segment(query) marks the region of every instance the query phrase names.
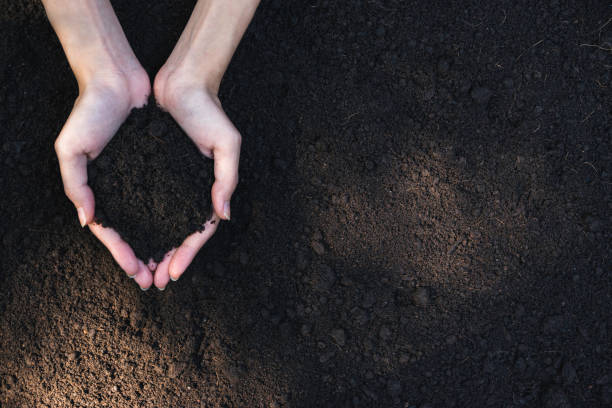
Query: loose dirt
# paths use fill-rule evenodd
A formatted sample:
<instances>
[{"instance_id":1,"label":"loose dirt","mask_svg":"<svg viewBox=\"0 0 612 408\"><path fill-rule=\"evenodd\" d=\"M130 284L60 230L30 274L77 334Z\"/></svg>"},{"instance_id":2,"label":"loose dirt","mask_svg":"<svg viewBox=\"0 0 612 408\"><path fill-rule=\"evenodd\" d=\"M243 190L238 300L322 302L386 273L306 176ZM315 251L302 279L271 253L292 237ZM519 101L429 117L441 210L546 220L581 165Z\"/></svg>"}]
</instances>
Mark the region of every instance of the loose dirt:
<instances>
[{"instance_id":1,"label":"loose dirt","mask_svg":"<svg viewBox=\"0 0 612 408\"><path fill-rule=\"evenodd\" d=\"M213 178L213 161L203 155L168 113L161 110L152 98L146 107L134 110L105 149L88 167L88 184L92 187L96 200L96 221L107 227L114 228L133 249L138 257L145 262L152 258L159 263L165 253L178 246L190 233L204 230L204 224L212 216L211 193Z\"/></svg>"}]
</instances>

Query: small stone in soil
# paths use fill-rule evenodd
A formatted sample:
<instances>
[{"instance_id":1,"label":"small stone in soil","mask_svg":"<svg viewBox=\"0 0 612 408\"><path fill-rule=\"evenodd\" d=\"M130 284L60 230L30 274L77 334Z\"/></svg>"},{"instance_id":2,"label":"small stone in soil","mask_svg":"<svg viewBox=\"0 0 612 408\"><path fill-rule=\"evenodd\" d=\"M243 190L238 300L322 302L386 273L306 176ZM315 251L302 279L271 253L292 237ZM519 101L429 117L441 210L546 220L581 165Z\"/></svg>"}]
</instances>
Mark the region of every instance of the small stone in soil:
<instances>
[{"instance_id":1,"label":"small stone in soil","mask_svg":"<svg viewBox=\"0 0 612 408\"><path fill-rule=\"evenodd\" d=\"M326 265L322 265L320 273L314 275L314 284L317 289L323 292L330 290L335 283L337 279L336 275L332 269Z\"/></svg>"},{"instance_id":2,"label":"small stone in soil","mask_svg":"<svg viewBox=\"0 0 612 408\"><path fill-rule=\"evenodd\" d=\"M335 354L334 351L328 351L328 352L321 354L319 360L321 363L325 363L331 359L334 355Z\"/></svg>"},{"instance_id":3,"label":"small stone in soil","mask_svg":"<svg viewBox=\"0 0 612 408\"><path fill-rule=\"evenodd\" d=\"M311 246L313 250L317 255L321 256L325 253L325 249L323 245L319 242L317 241L313 241L311 244Z\"/></svg>"},{"instance_id":4,"label":"small stone in soil","mask_svg":"<svg viewBox=\"0 0 612 408\"><path fill-rule=\"evenodd\" d=\"M389 340L391 336L391 331L387 326L383 326L380 330L379 334L382 340Z\"/></svg>"},{"instance_id":5,"label":"small stone in soil","mask_svg":"<svg viewBox=\"0 0 612 408\"><path fill-rule=\"evenodd\" d=\"M370 308L374 305L376 301L376 297L374 293L369 291L368 290L363 297L361 304L365 309L369 309Z\"/></svg>"},{"instance_id":6,"label":"small stone in soil","mask_svg":"<svg viewBox=\"0 0 612 408\"><path fill-rule=\"evenodd\" d=\"M571 362L568 361L563 364L562 370L562 374L563 380L565 385L569 385L575 382L577 376L576 371Z\"/></svg>"},{"instance_id":7,"label":"small stone in soil","mask_svg":"<svg viewBox=\"0 0 612 408\"><path fill-rule=\"evenodd\" d=\"M346 337L345 333L343 329L333 329L331 333L331 337L334 339L335 343L339 346L343 346L345 345Z\"/></svg>"},{"instance_id":8,"label":"small stone in soil","mask_svg":"<svg viewBox=\"0 0 612 408\"><path fill-rule=\"evenodd\" d=\"M169 378L173 379L178 377L184 370L185 366L185 363L179 362L171 362L168 366L168 370L167 374Z\"/></svg>"},{"instance_id":9,"label":"small stone in soil","mask_svg":"<svg viewBox=\"0 0 612 408\"><path fill-rule=\"evenodd\" d=\"M602 388L601 395L601 402L606 405L604 406L610 406L612 403L612 386L606 386Z\"/></svg>"},{"instance_id":10,"label":"small stone in soil","mask_svg":"<svg viewBox=\"0 0 612 408\"><path fill-rule=\"evenodd\" d=\"M247 253L245 252L240 252L239 258L240 264L244 266L248 265L249 261L249 257Z\"/></svg>"},{"instance_id":11,"label":"small stone in soil","mask_svg":"<svg viewBox=\"0 0 612 408\"><path fill-rule=\"evenodd\" d=\"M214 274L219 277L223 277L225 274L225 267L220 262L216 261L214 264Z\"/></svg>"},{"instance_id":12,"label":"small stone in soil","mask_svg":"<svg viewBox=\"0 0 612 408\"><path fill-rule=\"evenodd\" d=\"M546 408L572 408L568 398L566 394L560 387L556 386L551 386L544 394L542 398L543 406Z\"/></svg>"},{"instance_id":13,"label":"small stone in soil","mask_svg":"<svg viewBox=\"0 0 612 408\"><path fill-rule=\"evenodd\" d=\"M446 59L443 59L439 60L437 67L439 73L443 75L447 73L449 69L449 64L447 60Z\"/></svg>"},{"instance_id":14,"label":"small stone in soil","mask_svg":"<svg viewBox=\"0 0 612 408\"><path fill-rule=\"evenodd\" d=\"M389 379L387 383L387 390L391 396L397 396L401 394L402 389L400 381L396 379Z\"/></svg>"},{"instance_id":15,"label":"small stone in soil","mask_svg":"<svg viewBox=\"0 0 612 408\"><path fill-rule=\"evenodd\" d=\"M493 94L491 90L485 87L477 87L472 89L471 94L472 99L479 104L480 104L484 105L488 103Z\"/></svg>"},{"instance_id":16,"label":"small stone in soil","mask_svg":"<svg viewBox=\"0 0 612 408\"><path fill-rule=\"evenodd\" d=\"M424 287L418 287L420 288L416 288L412 295L412 298L413 302L416 306L423 307L428 306L430 302L430 297L428 289Z\"/></svg>"}]
</instances>

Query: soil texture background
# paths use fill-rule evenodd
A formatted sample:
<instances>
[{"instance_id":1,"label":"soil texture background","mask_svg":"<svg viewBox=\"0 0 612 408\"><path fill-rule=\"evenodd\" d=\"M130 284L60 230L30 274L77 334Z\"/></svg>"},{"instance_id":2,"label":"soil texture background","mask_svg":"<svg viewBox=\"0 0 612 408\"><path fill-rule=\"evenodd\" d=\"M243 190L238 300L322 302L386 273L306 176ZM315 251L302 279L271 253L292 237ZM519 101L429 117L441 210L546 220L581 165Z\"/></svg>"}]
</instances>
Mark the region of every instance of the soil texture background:
<instances>
[{"instance_id":1,"label":"soil texture background","mask_svg":"<svg viewBox=\"0 0 612 408\"><path fill-rule=\"evenodd\" d=\"M169 114L160 109L152 97L144 108L133 109L130 115L104 150L88 167L88 182L96 198L96 221L107 227L114 228L132 248L138 258L146 262L152 257L158 263L168 251L179 246L188 235L204 229L204 223L210 219L212 214L211 191L213 180L213 161L204 156Z\"/></svg>"},{"instance_id":2,"label":"soil texture background","mask_svg":"<svg viewBox=\"0 0 612 408\"><path fill-rule=\"evenodd\" d=\"M610 85L612 9L603 1L353 1L263 1L223 80L220 97L229 116L243 135L240 182L232 203L232 221L223 223L183 277L164 291L143 292L120 270L104 247L78 224L76 212L64 194L52 145L73 105L78 90L59 43L36 0L0 0L0 408L27 407L612 407L612 212ZM194 1L137 1L113 3L134 50L151 77L165 61L188 19Z\"/></svg>"}]
</instances>

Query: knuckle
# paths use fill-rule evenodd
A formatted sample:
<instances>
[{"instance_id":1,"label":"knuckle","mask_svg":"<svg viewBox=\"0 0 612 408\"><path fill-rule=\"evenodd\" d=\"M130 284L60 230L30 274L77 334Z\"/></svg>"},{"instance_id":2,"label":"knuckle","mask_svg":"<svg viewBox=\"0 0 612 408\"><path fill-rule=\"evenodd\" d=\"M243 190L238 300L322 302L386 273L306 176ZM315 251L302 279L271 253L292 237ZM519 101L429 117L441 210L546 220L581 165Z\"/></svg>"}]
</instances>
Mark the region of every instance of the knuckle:
<instances>
[{"instance_id":1,"label":"knuckle","mask_svg":"<svg viewBox=\"0 0 612 408\"><path fill-rule=\"evenodd\" d=\"M239 131L237 130L232 130L227 133L226 136L228 143L232 145L240 144L242 139L242 137Z\"/></svg>"},{"instance_id":2,"label":"knuckle","mask_svg":"<svg viewBox=\"0 0 612 408\"><path fill-rule=\"evenodd\" d=\"M59 159L66 156L68 152L67 153L67 148L65 143L62 138L57 138L54 144L54 148L57 155Z\"/></svg>"},{"instance_id":3,"label":"knuckle","mask_svg":"<svg viewBox=\"0 0 612 408\"><path fill-rule=\"evenodd\" d=\"M240 133L237 131L235 131L230 133L229 132L227 140L228 146L231 150L239 150L241 146L242 141L242 137Z\"/></svg>"},{"instance_id":4,"label":"knuckle","mask_svg":"<svg viewBox=\"0 0 612 408\"><path fill-rule=\"evenodd\" d=\"M65 187L64 188L64 193L73 204L75 203L74 196L69 188Z\"/></svg>"},{"instance_id":5,"label":"knuckle","mask_svg":"<svg viewBox=\"0 0 612 408\"><path fill-rule=\"evenodd\" d=\"M73 191L71 187L64 181L63 184L63 189L66 196L73 202L75 202Z\"/></svg>"}]
</instances>

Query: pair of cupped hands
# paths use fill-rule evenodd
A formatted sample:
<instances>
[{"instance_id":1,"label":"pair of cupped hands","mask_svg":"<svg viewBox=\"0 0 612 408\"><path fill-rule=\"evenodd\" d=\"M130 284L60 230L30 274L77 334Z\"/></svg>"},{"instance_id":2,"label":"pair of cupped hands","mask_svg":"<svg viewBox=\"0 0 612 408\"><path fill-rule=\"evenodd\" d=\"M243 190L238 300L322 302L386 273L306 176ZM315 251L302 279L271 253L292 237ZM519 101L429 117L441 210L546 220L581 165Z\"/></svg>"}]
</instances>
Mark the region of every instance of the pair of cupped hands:
<instances>
[{"instance_id":1,"label":"pair of cupped hands","mask_svg":"<svg viewBox=\"0 0 612 408\"><path fill-rule=\"evenodd\" d=\"M165 110L169 112L203 154L214 160L214 181L211 194L214 211L211 219L206 224L204 230L188 236L178 248L171 248L158 264L151 259L145 260L138 259L129 244L113 229L103 227L94 221L95 207L95 197L88 183L87 164L101 153L133 108L142 107L147 103L151 90L150 80L144 69L140 68L129 72L115 71L97 73L84 84L79 83L79 94L72 111L57 139L55 145L65 192L76 208L81 227L87 227L104 244L120 267L145 291L153 285L163 291L171 280L177 280L185 271L201 248L215 232L221 219L230 220L230 200L238 181L238 170L241 136L224 112L215 89L211 89L203 82L162 68L156 76L153 87L156 102Z\"/></svg>"}]
</instances>

